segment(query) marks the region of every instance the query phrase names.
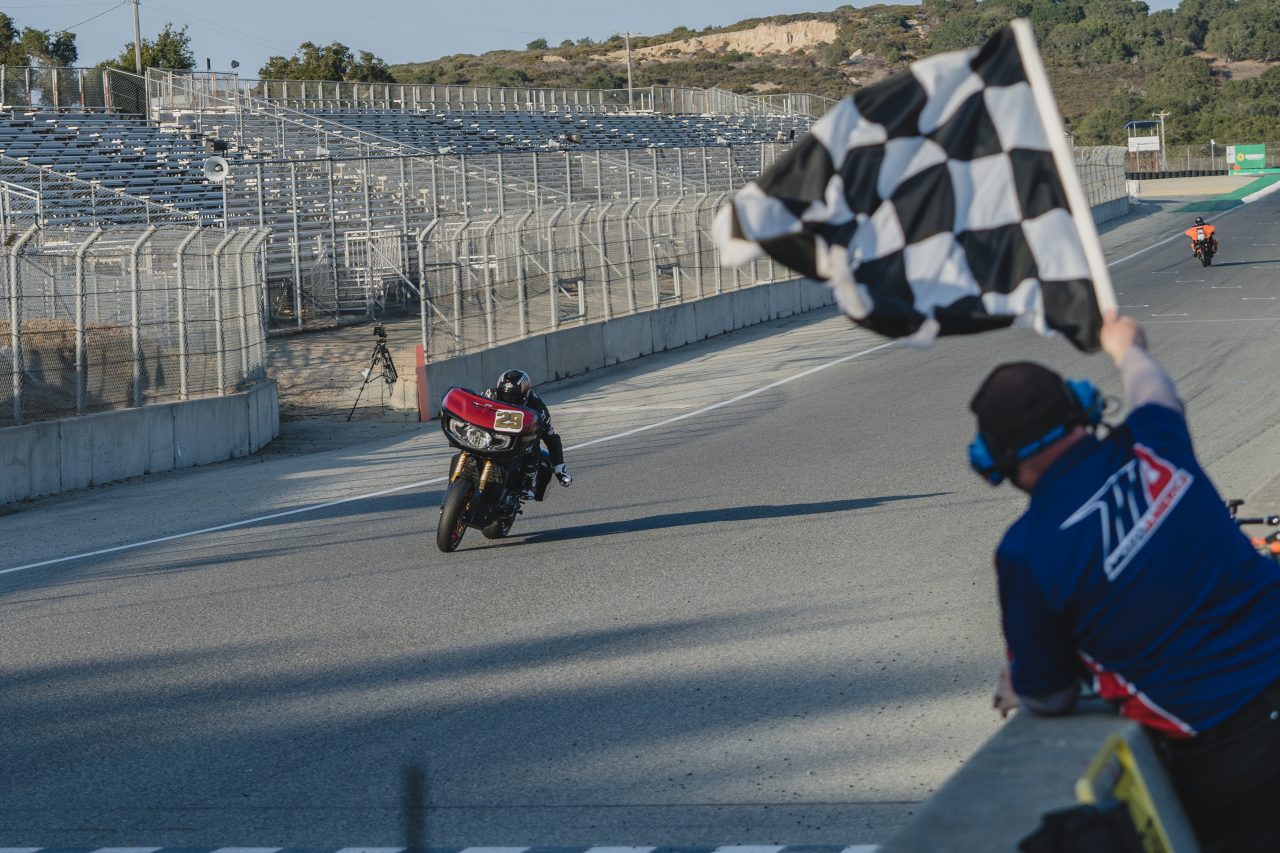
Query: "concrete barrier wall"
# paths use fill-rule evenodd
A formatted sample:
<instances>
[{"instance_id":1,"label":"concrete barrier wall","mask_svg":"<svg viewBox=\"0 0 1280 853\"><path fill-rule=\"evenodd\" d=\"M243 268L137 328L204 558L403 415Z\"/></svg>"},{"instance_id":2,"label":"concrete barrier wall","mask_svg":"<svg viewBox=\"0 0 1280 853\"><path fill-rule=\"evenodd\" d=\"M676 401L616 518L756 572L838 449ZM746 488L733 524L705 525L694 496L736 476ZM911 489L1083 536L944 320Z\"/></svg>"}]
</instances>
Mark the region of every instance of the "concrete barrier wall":
<instances>
[{"instance_id":1,"label":"concrete barrier wall","mask_svg":"<svg viewBox=\"0 0 1280 853\"><path fill-rule=\"evenodd\" d=\"M435 417L439 399L450 386L461 386L478 390L489 386L504 369L518 368L528 372L536 384L562 379L682 346L742 328L835 304L831 290L820 283L796 279L733 291L682 304L547 333L464 356L428 364L426 370L430 410L419 414L425 418ZM418 408L416 377L403 374L394 395L398 407Z\"/></svg>"},{"instance_id":2,"label":"concrete barrier wall","mask_svg":"<svg viewBox=\"0 0 1280 853\"><path fill-rule=\"evenodd\" d=\"M1005 724L917 811L912 821L888 840L879 853L919 853L944 850L976 853L1014 851L1019 841L1037 829L1045 813L1077 805L1075 785L1111 735L1120 734L1137 747L1136 738L1145 738L1134 722L1117 716L1110 705L1096 699L1083 701L1075 714L1047 719L1021 711ZM1168 779L1152 753L1141 763L1144 781L1160 819L1179 853L1198 850L1189 827Z\"/></svg>"},{"instance_id":3,"label":"concrete barrier wall","mask_svg":"<svg viewBox=\"0 0 1280 853\"><path fill-rule=\"evenodd\" d=\"M208 464L256 452L279 434L279 412L276 383L269 380L246 392L88 415L0 429L0 504L111 482L142 474Z\"/></svg>"}]
</instances>

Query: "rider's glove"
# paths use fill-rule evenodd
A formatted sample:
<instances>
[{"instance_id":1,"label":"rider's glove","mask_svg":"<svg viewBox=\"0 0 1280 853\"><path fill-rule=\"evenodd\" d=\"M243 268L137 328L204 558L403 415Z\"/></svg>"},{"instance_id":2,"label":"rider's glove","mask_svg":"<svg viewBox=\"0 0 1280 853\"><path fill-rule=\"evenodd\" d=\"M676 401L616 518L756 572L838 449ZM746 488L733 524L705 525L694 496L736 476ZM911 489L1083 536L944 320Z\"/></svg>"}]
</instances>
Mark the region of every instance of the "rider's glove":
<instances>
[{"instance_id":1,"label":"rider's glove","mask_svg":"<svg viewBox=\"0 0 1280 853\"><path fill-rule=\"evenodd\" d=\"M570 486L573 480L572 476L567 471L566 465L562 463L554 467L554 472L557 479L562 486L566 487Z\"/></svg>"}]
</instances>

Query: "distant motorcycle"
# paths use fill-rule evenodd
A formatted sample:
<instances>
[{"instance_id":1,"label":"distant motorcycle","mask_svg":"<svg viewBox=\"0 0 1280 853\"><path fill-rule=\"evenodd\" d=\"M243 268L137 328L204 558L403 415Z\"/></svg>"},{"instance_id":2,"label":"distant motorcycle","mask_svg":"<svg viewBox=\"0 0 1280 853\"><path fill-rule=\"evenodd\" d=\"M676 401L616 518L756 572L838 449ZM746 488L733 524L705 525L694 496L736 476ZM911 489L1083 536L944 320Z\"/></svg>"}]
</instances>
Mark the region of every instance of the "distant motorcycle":
<instances>
[{"instance_id":1,"label":"distant motorcycle","mask_svg":"<svg viewBox=\"0 0 1280 853\"><path fill-rule=\"evenodd\" d=\"M449 443L460 451L453 457L450 472L450 483L441 507L437 528L437 546L443 552L452 552L458 547L468 527L478 527L487 539L499 539L508 535L515 518L521 511L523 493L526 486L526 464L535 470L536 481L545 484L552 474L549 457L539 446L539 415L531 409L502 403L455 386L447 392L441 404L440 425Z\"/></svg>"},{"instance_id":2,"label":"distant motorcycle","mask_svg":"<svg viewBox=\"0 0 1280 853\"><path fill-rule=\"evenodd\" d=\"M1195 257L1198 257L1204 267L1210 266L1215 252L1212 238L1204 238L1193 241L1193 250Z\"/></svg>"}]
</instances>

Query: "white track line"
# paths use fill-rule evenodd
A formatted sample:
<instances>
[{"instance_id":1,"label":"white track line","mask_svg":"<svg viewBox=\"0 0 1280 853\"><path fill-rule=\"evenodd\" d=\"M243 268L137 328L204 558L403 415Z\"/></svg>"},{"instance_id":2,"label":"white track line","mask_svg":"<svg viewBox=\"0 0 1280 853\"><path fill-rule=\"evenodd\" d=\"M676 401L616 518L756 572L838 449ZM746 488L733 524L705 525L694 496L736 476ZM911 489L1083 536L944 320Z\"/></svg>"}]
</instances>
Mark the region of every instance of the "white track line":
<instances>
[{"instance_id":1,"label":"white track line","mask_svg":"<svg viewBox=\"0 0 1280 853\"><path fill-rule=\"evenodd\" d=\"M37 562L0 570L0 575L23 571L87 558L96 557L216 532L224 531L392 494L445 482L448 478L443 476L406 484L379 491L274 513L132 543ZM653 423L567 447L571 451L617 440L662 427L725 407L846 362L900 344L893 340L816 366L723 401Z\"/></svg>"}]
</instances>

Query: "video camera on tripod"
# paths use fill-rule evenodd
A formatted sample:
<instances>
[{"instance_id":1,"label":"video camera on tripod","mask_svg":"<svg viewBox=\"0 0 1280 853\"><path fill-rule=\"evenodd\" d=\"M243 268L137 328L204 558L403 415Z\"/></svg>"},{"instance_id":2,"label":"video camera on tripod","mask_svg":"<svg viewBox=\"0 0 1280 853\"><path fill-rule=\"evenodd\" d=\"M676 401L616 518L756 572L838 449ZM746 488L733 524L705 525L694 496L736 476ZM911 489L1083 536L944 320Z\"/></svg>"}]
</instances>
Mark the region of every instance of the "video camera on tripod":
<instances>
[{"instance_id":1,"label":"video camera on tripod","mask_svg":"<svg viewBox=\"0 0 1280 853\"><path fill-rule=\"evenodd\" d=\"M376 340L369 365L361 371L362 383L347 419L351 420L365 388L377 378L381 378L387 387L394 386L398 379L398 373L387 345L387 334L383 323L377 323L372 330ZM380 368L375 374L375 369Z\"/></svg>"}]
</instances>

